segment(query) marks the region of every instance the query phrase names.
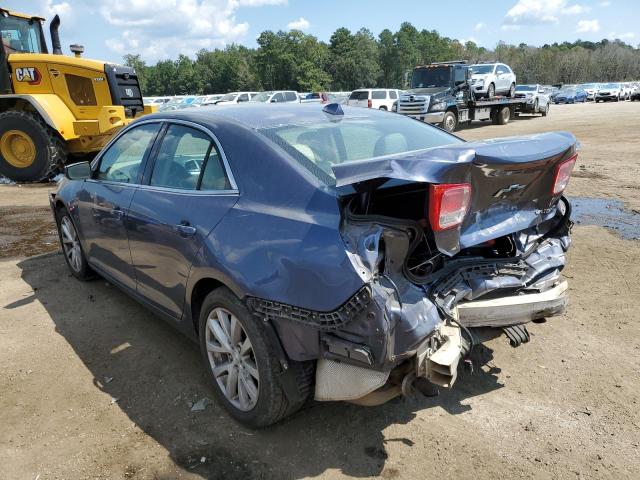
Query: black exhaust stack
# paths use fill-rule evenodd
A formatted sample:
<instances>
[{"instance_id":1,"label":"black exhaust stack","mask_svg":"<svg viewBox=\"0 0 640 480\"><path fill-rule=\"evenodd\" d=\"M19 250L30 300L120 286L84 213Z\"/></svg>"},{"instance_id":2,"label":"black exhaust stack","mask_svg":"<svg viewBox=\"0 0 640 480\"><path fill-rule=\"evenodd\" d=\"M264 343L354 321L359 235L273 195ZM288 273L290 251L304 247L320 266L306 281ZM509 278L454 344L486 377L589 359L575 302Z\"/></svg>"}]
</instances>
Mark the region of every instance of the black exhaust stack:
<instances>
[{"instance_id":1,"label":"black exhaust stack","mask_svg":"<svg viewBox=\"0 0 640 480\"><path fill-rule=\"evenodd\" d=\"M56 14L50 24L50 33L52 45L52 53L56 55L61 55L63 54L61 46L61 43L58 30L60 23L60 17Z\"/></svg>"}]
</instances>

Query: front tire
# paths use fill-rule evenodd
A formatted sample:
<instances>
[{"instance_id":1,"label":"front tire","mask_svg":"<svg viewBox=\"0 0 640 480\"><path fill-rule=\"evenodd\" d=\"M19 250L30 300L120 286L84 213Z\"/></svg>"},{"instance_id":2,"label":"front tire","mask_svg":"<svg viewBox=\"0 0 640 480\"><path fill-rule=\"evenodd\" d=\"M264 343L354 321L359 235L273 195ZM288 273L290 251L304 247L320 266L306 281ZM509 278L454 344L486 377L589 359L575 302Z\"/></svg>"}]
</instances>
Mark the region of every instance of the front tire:
<instances>
[{"instance_id":1,"label":"front tire","mask_svg":"<svg viewBox=\"0 0 640 480\"><path fill-rule=\"evenodd\" d=\"M211 292L205 299L202 305L199 321L199 336L202 357L216 396L219 402L235 420L251 428L261 428L277 422L301 408L309 396L312 382L312 362L288 362L289 370L293 369L298 389L301 394L299 399L293 402L288 399L281 385L280 376L280 366L277 350L266 330L267 326L249 312L246 306L227 288L221 287Z\"/></svg>"},{"instance_id":2,"label":"front tire","mask_svg":"<svg viewBox=\"0 0 640 480\"><path fill-rule=\"evenodd\" d=\"M495 86L492 82L488 87L487 92L487 98L491 98L495 96Z\"/></svg>"},{"instance_id":3,"label":"front tire","mask_svg":"<svg viewBox=\"0 0 640 480\"><path fill-rule=\"evenodd\" d=\"M40 181L47 178L58 170L64 161L65 156L64 145L61 139L35 115L21 111L10 110L0 113L0 173L13 181L22 182Z\"/></svg>"},{"instance_id":4,"label":"front tire","mask_svg":"<svg viewBox=\"0 0 640 480\"><path fill-rule=\"evenodd\" d=\"M65 260L73 276L81 280L88 280L96 276L89 266L85 255L79 240L78 233L72 220L66 208L60 208L56 213L56 220L59 236L60 243Z\"/></svg>"},{"instance_id":5,"label":"front tire","mask_svg":"<svg viewBox=\"0 0 640 480\"><path fill-rule=\"evenodd\" d=\"M542 116L545 117L548 115L550 107L550 103L547 103L545 107L542 111Z\"/></svg>"},{"instance_id":6,"label":"front tire","mask_svg":"<svg viewBox=\"0 0 640 480\"><path fill-rule=\"evenodd\" d=\"M458 121L457 117L455 113L451 111L447 111L444 116L442 125L444 130L448 132L453 132L457 129Z\"/></svg>"}]
</instances>

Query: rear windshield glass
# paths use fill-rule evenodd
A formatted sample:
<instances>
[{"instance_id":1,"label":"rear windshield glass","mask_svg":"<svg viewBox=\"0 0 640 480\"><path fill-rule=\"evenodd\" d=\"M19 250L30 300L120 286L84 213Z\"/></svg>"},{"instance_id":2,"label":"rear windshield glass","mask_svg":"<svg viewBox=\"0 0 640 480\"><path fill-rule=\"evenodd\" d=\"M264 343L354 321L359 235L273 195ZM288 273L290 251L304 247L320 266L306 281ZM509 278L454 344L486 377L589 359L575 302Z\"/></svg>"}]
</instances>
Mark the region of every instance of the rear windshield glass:
<instances>
[{"instance_id":1,"label":"rear windshield glass","mask_svg":"<svg viewBox=\"0 0 640 480\"><path fill-rule=\"evenodd\" d=\"M367 100L368 98L369 92L367 91L356 91L352 92L349 98L351 100Z\"/></svg>"},{"instance_id":2,"label":"rear windshield glass","mask_svg":"<svg viewBox=\"0 0 640 480\"><path fill-rule=\"evenodd\" d=\"M331 167L338 164L368 160L372 158L409 152L445 145L462 143L463 141L443 131L422 122L398 115L386 115L382 116L346 118L336 123L325 121L304 125L284 125L258 131L279 145L301 164L321 180L330 185L335 184L335 178Z\"/></svg>"}]
</instances>

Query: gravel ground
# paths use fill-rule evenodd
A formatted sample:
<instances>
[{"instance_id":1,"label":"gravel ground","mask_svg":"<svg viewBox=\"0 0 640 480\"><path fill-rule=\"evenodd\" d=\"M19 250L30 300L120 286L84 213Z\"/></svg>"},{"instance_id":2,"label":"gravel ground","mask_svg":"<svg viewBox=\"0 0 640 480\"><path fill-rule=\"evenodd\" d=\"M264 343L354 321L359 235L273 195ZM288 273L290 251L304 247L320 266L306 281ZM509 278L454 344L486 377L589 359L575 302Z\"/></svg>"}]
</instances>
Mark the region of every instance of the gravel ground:
<instances>
[{"instance_id":1,"label":"gravel ground","mask_svg":"<svg viewBox=\"0 0 640 480\"><path fill-rule=\"evenodd\" d=\"M73 479L324 478L372 477L413 479L439 475L456 478L637 478L640 470L640 328L636 311L640 298L640 241L622 239L613 230L582 223L574 227L574 241L565 275L570 281L571 303L565 315L531 327L532 342L513 350L502 337L474 352L477 368L473 375L462 373L454 389L434 398L397 399L381 407L367 408L340 403L314 404L283 423L266 430L251 431L238 426L213 402L202 412L191 412L193 402L213 397L201 367L196 346L102 279L83 284L70 277L58 248L46 198L51 186L1 186L0 193L0 460L3 479ZM569 195L619 199L632 211L640 208L640 103L553 106L549 118L522 118L506 126L476 124L458 133L467 140L563 129L573 132L582 144L579 166L569 187Z\"/></svg>"}]
</instances>

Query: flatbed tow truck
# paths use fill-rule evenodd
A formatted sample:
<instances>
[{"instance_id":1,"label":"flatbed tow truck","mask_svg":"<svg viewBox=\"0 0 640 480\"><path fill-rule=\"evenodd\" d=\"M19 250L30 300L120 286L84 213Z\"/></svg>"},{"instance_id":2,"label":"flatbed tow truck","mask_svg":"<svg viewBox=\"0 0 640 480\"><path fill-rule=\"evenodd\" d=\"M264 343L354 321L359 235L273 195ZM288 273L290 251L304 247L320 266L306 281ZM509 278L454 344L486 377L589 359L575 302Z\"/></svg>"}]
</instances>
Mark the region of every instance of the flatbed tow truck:
<instances>
[{"instance_id":1,"label":"flatbed tow truck","mask_svg":"<svg viewBox=\"0 0 640 480\"><path fill-rule=\"evenodd\" d=\"M394 109L397 113L411 117L427 123L438 124L446 131L453 132L463 123L469 123L474 120L491 120L493 124L502 125L508 123L515 115L516 109L522 107L526 99L498 96L487 98L476 99L471 88L471 72L470 67L466 62L460 61L450 62L434 63L414 67L411 77L411 89L401 95Z\"/></svg>"}]
</instances>

